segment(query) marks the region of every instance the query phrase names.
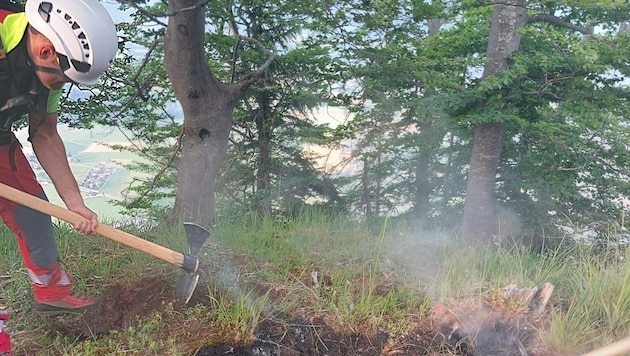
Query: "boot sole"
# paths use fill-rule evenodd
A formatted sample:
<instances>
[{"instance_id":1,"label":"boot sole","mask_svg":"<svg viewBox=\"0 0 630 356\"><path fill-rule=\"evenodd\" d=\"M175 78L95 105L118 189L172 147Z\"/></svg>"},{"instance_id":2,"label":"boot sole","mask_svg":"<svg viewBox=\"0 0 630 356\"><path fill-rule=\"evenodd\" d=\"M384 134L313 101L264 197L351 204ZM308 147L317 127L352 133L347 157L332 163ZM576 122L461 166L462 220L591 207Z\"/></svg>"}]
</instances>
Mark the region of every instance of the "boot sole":
<instances>
[{"instance_id":1,"label":"boot sole","mask_svg":"<svg viewBox=\"0 0 630 356\"><path fill-rule=\"evenodd\" d=\"M39 303L35 303L33 306L32 311L38 314L43 315L51 316L65 314L82 314L96 306L96 304L83 307L79 308L74 308L58 307Z\"/></svg>"}]
</instances>

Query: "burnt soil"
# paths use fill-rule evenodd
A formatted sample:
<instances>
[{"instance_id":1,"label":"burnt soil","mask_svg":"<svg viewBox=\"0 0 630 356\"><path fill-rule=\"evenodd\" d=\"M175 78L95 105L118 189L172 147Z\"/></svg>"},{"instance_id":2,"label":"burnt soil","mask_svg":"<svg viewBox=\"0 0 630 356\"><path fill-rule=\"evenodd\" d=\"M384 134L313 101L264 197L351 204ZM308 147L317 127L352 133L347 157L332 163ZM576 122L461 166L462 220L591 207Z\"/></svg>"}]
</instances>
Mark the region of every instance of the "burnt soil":
<instances>
[{"instance_id":1,"label":"burnt soil","mask_svg":"<svg viewBox=\"0 0 630 356\"><path fill-rule=\"evenodd\" d=\"M522 332L535 321L525 317L509 316L484 301L477 303L439 306L432 312L412 318L408 333L394 340L387 330L360 332L344 329L333 315L294 315L275 312L259 322L252 337L246 341L230 341L230 337L202 340L201 345L190 348L190 356L233 355L257 355L261 356L282 355L327 355L331 356L352 355L518 355L549 356L555 354L545 350L533 334ZM117 332L142 323L142 317L154 315L174 306L175 312L163 314L162 321L168 325L176 342L199 345L199 339L207 335L221 335L221 330L207 330L213 327L203 323L185 323L186 333L175 327L182 324L183 310L197 304L208 304L210 298L204 285L199 285L188 306L177 305L174 287L177 275L151 273L132 282L123 282L107 286L102 293L100 306L79 317L52 317L47 328L51 338L55 335L69 336L79 341ZM467 334L454 324L473 317L477 312L492 316ZM268 302L281 304L281 295L271 293ZM481 346L470 341L481 334L479 343L487 343ZM473 316L464 316L468 309ZM457 315L446 311L457 310ZM168 315L179 319L168 320ZM218 299L225 296L212 296Z\"/></svg>"}]
</instances>

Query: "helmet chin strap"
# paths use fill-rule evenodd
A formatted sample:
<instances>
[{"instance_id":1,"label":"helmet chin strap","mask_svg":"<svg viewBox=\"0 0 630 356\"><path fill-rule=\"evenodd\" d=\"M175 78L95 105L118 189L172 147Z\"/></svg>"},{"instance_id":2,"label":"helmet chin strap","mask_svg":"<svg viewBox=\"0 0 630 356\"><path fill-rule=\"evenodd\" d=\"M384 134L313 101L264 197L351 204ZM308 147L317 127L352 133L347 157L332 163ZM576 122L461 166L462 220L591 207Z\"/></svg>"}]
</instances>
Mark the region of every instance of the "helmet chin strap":
<instances>
[{"instance_id":1,"label":"helmet chin strap","mask_svg":"<svg viewBox=\"0 0 630 356\"><path fill-rule=\"evenodd\" d=\"M76 84L76 83L67 77L63 71L59 68L48 67L44 66L40 66L35 64L30 60L28 62L28 66L30 67L37 72L49 73L50 74L62 75L66 78L69 83Z\"/></svg>"},{"instance_id":2,"label":"helmet chin strap","mask_svg":"<svg viewBox=\"0 0 630 356\"><path fill-rule=\"evenodd\" d=\"M30 66L36 71L53 74L58 74L63 75L65 76L64 72L61 69L49 67L39 66L32 63L30 63Z\"/></svg>"}]
</instances>

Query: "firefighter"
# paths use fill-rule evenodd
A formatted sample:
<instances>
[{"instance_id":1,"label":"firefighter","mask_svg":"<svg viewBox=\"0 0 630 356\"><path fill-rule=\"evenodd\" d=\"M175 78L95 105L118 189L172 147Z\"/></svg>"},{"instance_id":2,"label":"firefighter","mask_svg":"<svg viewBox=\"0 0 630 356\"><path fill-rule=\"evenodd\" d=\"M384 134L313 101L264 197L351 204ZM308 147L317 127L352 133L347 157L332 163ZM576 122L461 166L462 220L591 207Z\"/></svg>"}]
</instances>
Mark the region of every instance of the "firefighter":
<instances>
[{"instance_id":1,"label":"firefighter","mask_svg":"<svg viewBox=\"0 0 630 356\"><path fill-rule=\"evenodd\" d=\"M57 130L58 108L62 89L66 83L93 85L110 66L117 52L118 42L115 26L107 10L96 0L27 0L23 11L0 16L0 35L2 47L0 54L0 182L46 200L47 198L11 129L12 122L27 114L29 135L28 139L41 166L48 175L59 195L68 209L85 218L73 227L82 234L93 234L98 224L98 215L86 206L67 160L66 150ZM34 301L33 309L38 312L52 314L83 311L96 303L96 298L73 294L71 277L61 267L51 217L7 200L0 199L0 217L16 236L21 254L33 287ZM0 311L0 354L11 354L8 337L2 327L9 313Z\"/></svg>"}]
</instances>

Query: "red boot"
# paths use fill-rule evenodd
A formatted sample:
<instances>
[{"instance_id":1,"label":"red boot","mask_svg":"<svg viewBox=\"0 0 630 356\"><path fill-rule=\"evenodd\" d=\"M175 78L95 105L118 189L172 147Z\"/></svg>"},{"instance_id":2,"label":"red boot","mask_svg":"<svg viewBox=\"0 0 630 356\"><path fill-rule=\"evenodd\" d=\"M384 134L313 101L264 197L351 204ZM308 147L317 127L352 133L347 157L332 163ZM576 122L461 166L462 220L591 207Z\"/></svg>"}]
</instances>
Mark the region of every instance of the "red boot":
<instances>
[{"instance_id":1,"label":"red boot","mask_svg":"<svg viewBox=\"0 0 630 356\"><path fill-rule=\"evenodd\" d=\"M62 271L59 263L57 263L49 268L44 268L38 267L36 272L33 271L28 274L33 282L34 297L35 301L33 309L36 312L49 315L54 315L66 313L81 313L88 309L96 304L97 299L90 297L77 295L72 293L72 279L66 272Z\"/></svg>"},{"instance_id":2,"label":"red boot","mask_svg":"<svg viewBox=\"0 0 630 356\"><path fill-rule=\"evenodd\" d=\"M93 307L97 303L97 299L92 297L72 294L67 294L56 300L38 301L34 302L33 310L41 314L51 315L55 315L67 313L81 313Z\"/></svg>"},{"instance_id":3,"label":"red boot","mask_svg":"<svg viewBox=\"0 0 630 356\"><path fill-rule=\"evenodd\" d=\"M9 334L4 329L5 323L9 318L9 313L4 309L0 309L0 356L13 356Z\"/></svg>"}]
</instances>

